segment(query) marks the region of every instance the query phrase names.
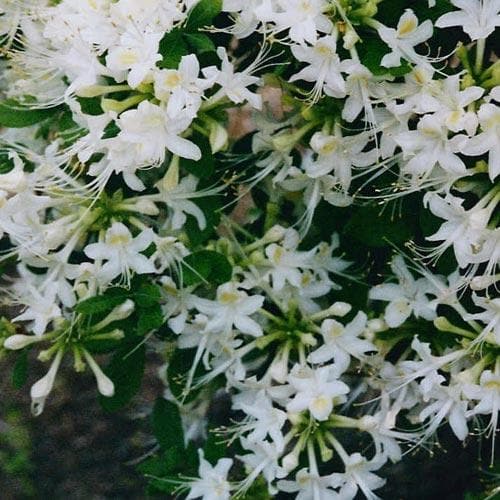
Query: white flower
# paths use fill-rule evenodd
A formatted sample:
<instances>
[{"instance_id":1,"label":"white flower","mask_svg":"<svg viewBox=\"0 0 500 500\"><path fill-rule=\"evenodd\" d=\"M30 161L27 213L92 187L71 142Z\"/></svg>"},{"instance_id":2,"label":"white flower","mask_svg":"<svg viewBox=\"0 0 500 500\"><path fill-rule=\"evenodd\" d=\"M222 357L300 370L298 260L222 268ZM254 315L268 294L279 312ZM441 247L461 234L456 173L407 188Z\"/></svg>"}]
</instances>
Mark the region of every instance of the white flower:
<instances>
[{"instance_id":1,"label":"white flower","mask_svg":"<svg viewBox=\"0 0 500 500\"><path fill-rule=\"evenodd\" d=\"M24 288L24 293L19 297L18 302L26 306L25 310L13 319L13 321L32 321L30 328L35 335L41 336L46 330L49 323L53 320L62 316L62 312L56 301L56 296L57 290L53 288L48 290L43 294L33 286L23 284L21 281L19 289Z\"/></svg>"},{"instance_id":2,"label":"white flower","mask_svg":"<svg viewBox=\"0 0 500 500\"><path fill-rule=\"evenodd\" d=\"M492 207L485 206L481 201L467 211L463 206L464 201L460 198L449 195L444 198L435 193L427 193L424 201L434 215L445 220L437 232L425 239L432 241L441 241L443 242L431 251L431 255L440 255L452 244L458 264L463 268L472 263L484 260L481 251L487 234L486 230L492 211Z\"/></svg>"},{"instance_id":3,"label":"white flower","mask_svg":"<svg viewBox=\"0 0 500 500\"><path fill-rule=\"evenodd\" d=\"M185 500L201 498L203 500L230 500L231 485L227 480L227 475L233 463L233 459L224 458L220 459L214 467L204 458L203 450L199 450L199 458L200 462L198 472L200 478L193 481L189 484L189 493Z\"/></svg>"},{"instance_id":4,"label":"white flower","mask_svg":"<svg viewBox=\"0 0 500 500\"><path fill-rule=\"evenodd\" d=\"M148 101L142 101L136 109L126 111L120 115L118 122L121 131L117 139L123 142L128 154L131 146L135 152L136 162L140 165L160 164L165 158L165 149L181 157L198 161L201 157L201 152L198 146L179 135L188 128L193 118L181 110L177 113L172 115L163 108Z\"/></svg>"},{"instance_id":5,"label":"white flower","mask_svg":"<svg viewBox=\"0 0 500 500\"><path fill-rule=\"evenodd\" d=\"M481 133L470 139L464 145L461 150L464 154L471 156L478 156L488 152L488 172L492 183L500 173L500 106L490 103L485 103L480 108L478 113L479 121L481 128Z\"/></svg>"},{"instance_id":6,"label":"white flower","mask_svg":"<svg viewBox=\"0 0 500 500\"><path fill-rule=\"evenodd\" d=\"M109 283L118 276L123 275L129 280L131 271L141 274L150 273L155 273L155 268L152 262L140 252L148 248L153 240L153 233L151 229L144 230L134 238L127 227L122 222L114 222L112 226L107 230L103 241L87 245L84 250L85 254L89 257L95 260L105 260L107 261L100 269L98 273L101 281L105 284Z\"/></svg>"},{"instance_id":7,"label":"white flower","mask_svg":"<svg viewBox=\"0 0 500 500\"><path fill-rule=\"evenodd\" d=\"M376 347L369 341L359 338L365 329L367 317L363 312L359 312L356 316L350 323L345 326L333 319L327 319L323 321L321 328L324 344L309 355L308 360L314 363L324 363L329 360L333 359L340 372L345 371L349 367L351 356L361 360L365 352L370 351L376 351Z\"/></svg>"},{"instance_id":8,"label":"white flower","mask_svg":"<svg viewBox=\"0 0 500 500\"><path fill-rule=\"evenodd\" d=\"M328 8L328 2L324 0L264 0L261 6L255 9L257 16L264 22L273 22L276 26L276 30L280 31L289 29L288 34L292 41L303 44L306 42L313 43L317 40L317 30L326 33L331 31L332 25L331 21L322 13ZM272 4L274 4L279 11L275 11Z\"/></svg>"},{"instance_id":9,"label":"white flower","mask_svg":"<svg viewBox=\"0 0 500 500\"><path fill-rule=\"evenodd\" d=\"M194 305L201 312L205 314L210 318L205 327L205 332L228 332L234 327L243 333L256 337L261 336L263 332L261 326L249 316L259 310L264 302L264 297L260 295L249 296L246 292L238 289L238 284L230 282L219 286L217 290L217 300L215 301L199 298L194 299Z\"/></svg>"},{"instance_id":10,"label":"white flower","mask_svg":"<svg viewBox=\"0 0 500 500\"><path fill-rule=\"evenodd\" d=\"M244 411L246 415L252 418L243 428L247 431L246 438L253 442L260 442L264 440L267 435L269 435L279 451L284 449L284 439L281 430L287 419L286 412L274 407L270 398L266 396L264 391L260 391L252 405L242 403L234 406L234 408Z\"/></svg>"},{"instance_id":11,"label":"white flower","mask_svg":"<svg viewBox=\"0 0 500 500\"><path fill-rule=\"evenodd\" d=\"M154 88L155 96L161 101L167 101L167 111L171 116L175 116L180 113L183 108L188 108L191 116L195 115L201 103L201 98L203 91L212 85L212 81L199 78L200 66L195 54L190 54L182 57L178 69L168 69L158 70L154 72Z\"/></svg>"},{"instance_id":12,"label":"white flower","mask_svg":"<svg viewBox=\"0 0 500 500\"><path fill-rule=\"evenodd\" d=\"M368 460L359 453L355 453L347 457L343 458L345 466L345 474L337 474L338 478L343 480L344 483L340 489L339 494L339 499L346 500L354 499L358 491L361 490L366 498L370 500L374 500L379 498L371 491L381 487L385 484L386 480L379 477L371 471L377 470L383 465L383 461Z\"/></svg>"},{"instance_id":13,"label":"white flower","mask_svg":"<svg viewBox=\"0 0 500 500\"><path fill-rule=\"evenodd\" d=\"M316 420L322 421L327 420L332 412L335 405L345 401L345 395L350 391L349 387L338 379L339 372L336 366L331 365L320 367L313 370L309 367L295 365L288 377L288 381L292 387L296 390L296 394L286 407L287 411L294 413L298 413L307 409Z\"/></svg>"},{"instance_id":14,"label":"white flower","mask_svg":"<svg viewBox=\"0 0 500 500\"><path fill-rule=\"evenodd\" d=\"M217 54L222 62L220 70L212 66L202 70L203 75L210 81L217 84L222 88L209 100L216 101L226 95L233 103L240 104L246 101L253 107L260 110L262 106L262 97L252 92L246 88L259 82L260 78L250 75L251 71L258 62L258 60L243 72L235 72L235 68L228 58L225 47L218 47Z\"/></svg>"},{"instance_id":15,"label":"white flower","mask_svg":"<svg viewBox=\"0 0 500 500\"><path fill-rule=\"evenodd\" d=\"M141 33L134 29L121 36L120 45L111 49L106 57L106 65L109 70L113 72L116 80L119 81L127 80L128 84L133 88L138 87L162 57L158 52L159 43L163 36L162 32L158 34L150 33Z\"/></svg>"},{"instance_id":16,"label":"white flower","mask_svg":"<svg viewBox=\"0 0 500 500\"><path fill-rule=\"evenodd\" d=\"M278 488L282 491L288 493L297 493L295 500L343 500L347 497L342 497L334 489L341 485L341 481L336 473L326 476L321 476L317 473L311 472L309 469L303 468L296 473L295 481L285 480L278 481Z\"/></svg>"},{"instance_id":17,"label":"white flower","mask_svg":"<svg viewBox=\"0 0 500 500\"><path fill-rule=\"evenodd\" d=\"M473 40L484 39L494 32L495 28L500 25L500 0L451 0L452 4L462 10L446 13L436 20L435 27L444 28L454 26L460 26L463 30Z\"/></svg>"},{"instance_id":18,"label":"white flower","mask_svg":"<svg viewBox=\"0 0 500 500\"><path fill-rule=\"evenodd\" d=\"M417 130L405 132L397 135L394 139L403 150L403 157L408 160L403 169L415 177L427 177L437 163L441 168L450 173L465 174L466 170L466 166L456 153L459 152L466 139L464 135L457 135L448 140L448 128L444 125L432 115L426 115L418 121Z\"/></svg>"},{"instance_id":19,"label":"white flower","mask_svg":"<svg viewBox=\"0 0 500 500\"><path fill-rule=\"evenodd\" d=\"M415 64L423 63L424 59L415 52L414 47L422 43L431 37L433 29L431 20L426 20L419 26L417 18L411 9L406 9L399 21L396 29L386 27L382 25L378 30L379 35L384 42L393 50L382 58L381 65L388 68L400 66L402 58Z\"/></svg>"},{"instance_id":20,"label":"white flower","mask_svg":"<svg viewBox=\"0 0 500 500\"><path fill-rule=\"evenodd\" d=\"M365 167L374 163L376 159L377 154L375 150L368 152L362 152L370 138L368 134L361 133L351 136L343 136L337 126L334 135L327 135L322 132L316 132L311 138L310 144L312 149L319 155L315 163L307 163L305 173L312 178L316 178L328 174L334 170L335 177L345 192L350 186L352 178L352 171L354 167Z\"/></svg>"},{"instance_id":21,"label":"white flower","mask_svg":"<svg viewBox=\"0 0 500 500\"><path fill-rule=\"evenodd\" d=\"M290 78L290 82L301 80L311 82L315 82L311 96L314 100L318 99L323 91L327 95L338 98L343 98L346 94L345 81L341 74L342 64L339 57L336 52L336 45L337 41L334 36L329 35L321 38L312 46L298 45L292 45L292 53L296 59L302 62L308 63L308 65Z\"/></svg>"},{"instance_id":22,"label":"white flower","mask_svg":"<svg viewBox=\"0 0 500 500\"><path fill-rule=\"evenodd\" d=\"M424 278L414 279L401 256L398 255L393 258L391 265L391 269L398 279L399 283L387 283L376 286L369 291L369 299L388 301L389 303L385 310L385 320L391 328L395 328L401 325L412 313L417 317L422 317L428 320L433 320L436 316L435 310L426 294L431 294L434 289L430 282Z\"/></svg>"}]
</instances>

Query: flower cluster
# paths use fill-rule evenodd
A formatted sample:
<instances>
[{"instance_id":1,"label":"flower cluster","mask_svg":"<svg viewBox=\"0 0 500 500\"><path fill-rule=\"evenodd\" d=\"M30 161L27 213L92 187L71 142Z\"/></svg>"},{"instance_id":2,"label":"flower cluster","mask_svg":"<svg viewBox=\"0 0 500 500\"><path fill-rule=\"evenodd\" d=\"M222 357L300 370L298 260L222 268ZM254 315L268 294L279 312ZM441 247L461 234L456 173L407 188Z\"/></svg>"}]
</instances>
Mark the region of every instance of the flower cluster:
<instances>
[{"instance_id":1,"label":"flower cluster","mask_svg":"<svg viewBox=\"0 0 500 500\"><path fill-rule=\"evenodd\" d=\"M51 364L45 376L30 387L34 414L41 414L61 365L72 355L75 371L92 370L105 408L118 409L139 390L147 349L165 357L161 375L167 387L151 413L159 448L141 466L153 492L185 492L190 499L266 498L288 492L300 500L374 498L385 482L379 469L419 446L431 447L444 423L461 442L479 428L492 442L492 461L500 407L500 224L500 66L488 42L500 22L500 3L495 0L435 0L400 12L400 3L387 0L71 0L0 2L0 37L3 59L0 87L0 239L5 303L13 314L0 322L1 353L44 346L37 359ZM215 423L211 408L227 405L224 419Z\"/></svg>"}]
</instances>

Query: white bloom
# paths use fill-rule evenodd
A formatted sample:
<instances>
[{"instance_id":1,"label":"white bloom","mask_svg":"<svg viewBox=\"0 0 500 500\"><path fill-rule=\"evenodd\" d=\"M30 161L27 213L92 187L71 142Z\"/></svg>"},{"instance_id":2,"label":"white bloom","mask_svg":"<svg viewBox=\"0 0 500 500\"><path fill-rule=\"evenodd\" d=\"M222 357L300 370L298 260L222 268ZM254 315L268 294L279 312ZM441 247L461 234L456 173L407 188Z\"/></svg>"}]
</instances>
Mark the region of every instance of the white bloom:
<instances>
[{"instance_id":1,"label":"white bloom","mask_svg":"<svg viewBox=\"0 0 500 500\"><path fill-rule=\"evenodd\" d=\"M120 40L120 45L111 49L106 57L106 65L109 70L113 72L116 80L119 81L127 80L128 84L133 88L138 87L161 58L160 53L158 55L159 43L164 34L142 34L134 30L123 34Z\"/></svg>"},{"instance_id":2,"label":"white bloom","mask_svg":"<svg viewBox=\"0 0 500 500\"><path fill-rule=\"evenodd\" d=\"M345 470L345 474L337 474L337 479L342 479L344 483L340 489L339 494L339 499L346 500L354 499L360 489L368 500L374 500L378 498L372 491L381 487L385 484L386 480L375 475L372 471L377 470L383 465L383 461L368 460L359 453L355 453L345 458L344 457Z\"/></svg>"},{"instance_id":3,"label":"white bloom","mask_svg":"<svg viewBox=\"0 0 500 500\"><path fill-rule=\"evenodd\" d=\"M381 65L385 67L398 67L401 63L401 58L413 63L418 64L423 62L424 58L415 52L414 47L422 43L431 37L433 29L431 20L426 20L419 26L417 18L411 9L406 9L399 21L396 29L386 27L382 25L378 30L379 36L389 47L393 51L382 58Z\"/></svg>"},{"instance_id":4,"label":"white bloom","mask_svg":"<svg viewBox=\"0 0 500 500\"><path fill-rule=\"evenodd\" d=\"M250 74L253 67L258 61L242 72L235 72L235 68L228 58L225 47L218 47L217 53L222 62L220 71L214 67L203 68L202 73L208 80L217 84L222 88L210 99L216 101L226 95L233 103L240 104L248 101L251 106L257 109L261 109L262 105L262 100L261 96L251 92L247 87L257 84L261 79Z\"/></svg>"},{"instance_id":5,"label":"white bloom","mask_svg":"<svg viewBox=\"0 0 500 500\"><path fill-rule=\"evenodd\" d=\"M199 78L200 66L195 54L192 54L182 57L178 69L168 69L158 70L154 72L154 88L155 96L161 101L167 101L167 111L171 116L175 116L180 113L183 108L188 108L191 116L195 115L201 103L201 99L204 90L211 86L212 82L208 80Z\"/></svg>"},{"instance_id":6,"label":"white bloom","mask_svg":"<svg viewBox=\"0 0 500 500\"><path fill-rule=\"evenodd\" d=\"M490 103L485 103L480 108L478 113L479 121L481 128L481 133L470 139L464 145L461 150L464 154L471 156L478 156L488 152L488 171L491 181L494 181L496 177L500 175L500 106Z\"/></svg>"},{"instance_id":7,"label":"white bloom","mask_svg":"<svg viewBox=\"0 0 500 500\"><path fill-rule=\"evenodd\" d=\"M433 292L434 288L429 281L424 278L414 279L401 256L398 255L393 258L391 265L391 269L398 279L399 283L387 283L376 286L369 291L369 299L388 301L389 303L385 310L385 320L391 328L395 328L401 325L412 313L417 317L422 317L428 320L433 320L436 316L435 308L431 306L430 300L426 295Z\"/></svg>"},{"instance_id":8,"label":"white bloom","mask_svg":"<svg viewBox=\"0 0 500 500\"><path fill-rule=\"evenodd\" d=\"M155 268L152 262L146 257L140 253L149 247L153 240L153 232L149 229L143 231L134 238L127 227L120 222L114 222L112 226L107 230L103 241L87 245L84 250L85 254L89 257L95 260L104 260L108 261L99 269L99 277L102 282L106 284L110 283L117 276L124 275L129 281L131 271L142 274L155 272Z\"/></svg>"},{"instance_id":9,"label":"white bloom","mask_svg":"<svg viewBox=\"0 0 500 500\"><path fill-rule=\"evenodd\" d=\"M352 356L358 359L362 359L364 354L368 351L376 351L376 347L369 341L359 338L364 331L366 324L367 317L363 312L359 312L356 316L350 323L345 326L333 319L327 319L323 321L321 328L324 344L309 355L308 360L314 363L325 363L333 358L336 365L340 372L347 370Z\"/></svg>"},{"instance_id":10,"label":"white bloom","mask_svg":"<svg viewBox=\"0 0 500 500\"><path fill-rule=\"evenodd\" d=\"M292 53L297 60L307 63L308 65L290 78L291 82L301 80L315 83L311 97L315 100L320 97L322 92L332 97L341 98L346 95L345 81L341 74L342 64L339 57L336 52L336 37L329 35L321 38L312 46L298 45L292 45Z\"/></svg>"},{"instance_id":11,"label":"white bloom","mask_svg":"<svg viewBox=\"0 0 500 500\"><path fill-rule=\"evenodd\" d=\"M144 164L159 164L165 159L165 149L181 157L196 160L201 159L201 152L198 147L190 141L179 136L190 124L193 118L180 112L171 115L164 109L147 101L142 101L137 109L126 111L120 115L118 122L121 131L118 137L123 140L132 144L140 151L138 158Z\"/></svg>"},{"instance_id":12,"label":"white bloom","mask_svg":"<svg viewBox=\"0 0 500 500\"><path fill-rule=\"evenodd\" d=\"M233 463L233 459L224 458L220 459L214 467L208 461L204 459L203 451L199 449L199 458L200 462L198 472L200 478L193 481L189 484L189 493L185 500L200 498L203 500L230 500L230 496L231 486L227 480L227 475Z\"/></svg>"},{"instance_id":13,"label":"white bloom","mask_svg":"<svg viewBox=\"0 0 500 500\"><path fill-rule=\"evenodd\" d=\"M436 27L443 28L454 26L460 26L463 30L473 40L484 39L494 32L495 28L500 25L500 0L451 0L452 4L462 10L447 13L438 18L435 24Z\"/></svg>"},{"instance_id":14,"label":"white bloom","mask_svg":"<svg viewBox=\"0 0 500 500\"><path fill-rule=\"evenodd\" d=\"M260 295L249 296L246 292L238 289L238 284L230 282L219 286L217 290L217 300L215 301L199 298L194 299L194 305L201 312L205 314L210 318L205 327L205 332L228 332L234 327L243 333L256 337L262 336L262 329L260 325L248 316L260 310L265 299Z\"/></svg>"},{"instance_id":15,"label":"white bloom","mask_svg":"<svg viewBox=\"0 0 500 500\"><path fill-rule=\"evenodd\" d=\"M323 421L328 419L333 410L334 406L345 401L345 395L350 391L349 387L338 379L339 372L336 366L331 365L320 367L313 370L309 367L295 365L288 377L289 384L296 390L296 394L286 407L287 411L294 413L298 413L307 409L316 420Z\"/></svg>"},{"instance_id":16,"label":"white bloom","mask_svg":"<svg viewBox=\"0 0 500 500\"><path fill-rule=\"evenodd\" d=\"M295 500L343 500L347 497L342 497L334 489L341 485L341 481L336 473L326 476L321 476L317 473L312 472L305 468L303 468L296 473L295 481L285 480L278 481L278 488L282 491L288 493L297 493Z\"/></svg>"}]
</instances>

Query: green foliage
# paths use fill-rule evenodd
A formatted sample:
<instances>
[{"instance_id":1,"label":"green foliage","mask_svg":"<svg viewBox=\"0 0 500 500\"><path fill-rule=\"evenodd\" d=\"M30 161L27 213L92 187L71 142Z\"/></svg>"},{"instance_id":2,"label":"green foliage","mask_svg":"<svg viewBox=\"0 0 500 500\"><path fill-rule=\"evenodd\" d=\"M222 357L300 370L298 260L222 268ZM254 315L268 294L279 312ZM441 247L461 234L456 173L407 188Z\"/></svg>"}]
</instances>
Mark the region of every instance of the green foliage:
<instances>
[{"instance_id":1,"label":"green foliage","mask_svg":"<svg viewBox=\"0 0 500 500\"><path fill-rule=\"evenodd\" d=\"M190 10L185 26L188 31L192 31L211 25L216 17L222 11L222 0L201 0Z\"/></svg>"},{"instance_id":2,"label":"green foliage","mask_svg":"<svg viewBox=\"0 0 500 500\"><path fill-rule=\"evenodd\" d=\"M203 250L187 256L184 260L182 268L182 281L185 286L194 285L202 282L206 282L217 285L224 283L230 280L232 276L232 269L231 265L225 256L217 252L207 250Z\"/></svg>"},{"instance_id":3,"label":"green foliage","mask_svg":"<svg viewBox=\"0 0 500 500\"><path fill-rule=\"evenodd\" d=\"M19 389L24 386L27 380L28 372L28 351L29 350L25 349L21 352L20 352L14 366L12 373L12 383L15 389Z\"/></svg>"},{"instance_id":4,"label":"green foliage","mask_svg":"<svg viewBox=\"0 0 500 500\"><path fill-rule=\"evenodd\" d=\"M402 218L400 214L392 211L390 206L386 206L383 210L380 206L362 206L355 209L349 221L345 227L344 232L356 240L370 247L383 247L391 243L395 245L399 245L406 242L415 234L416 228L415 220L408 220L408 218Z\"/></svg>"},{"instance_id":5,"label":"green foliage","mask_svg":"<svg viewBox=\"0 0 500 500\"><path fill-rule=\"evenodd\" d=\"M135 345L131 343L121 347L115 354L107 368L104 370L113 382L115 386L115 394L111 397L106 397L100 396L100 404L105 410L110 412L118 410L125 406L139 390L140 388L145 366L145 347L143 343Z\"/></svg>"},{"instance_id":6,"label":"green foliage","mask_svg":"<svg viewBox=\"0 0 500 500\"><path fill-rule=\"evenodd\" d=\"M176 404L163 398L158 398L154 406L152 416L152 422L153 432L162 449L167 450L176 447L182 449L184 448L184 443L183 430L179 410Z\"/></svg>"},{"instance_id":7,"label":"green foliage","mask_svg":"<svg viewBox=\"0 0 500 500\"><path fill-rule=\"evenodd\" d=\"M8 99L0 102L0 125L5 127L14 128L22 128L34 125L52 116L59 108L41 109L31 109L18 103L18 102L12 99Z\"/></svg>"}]
</instances>

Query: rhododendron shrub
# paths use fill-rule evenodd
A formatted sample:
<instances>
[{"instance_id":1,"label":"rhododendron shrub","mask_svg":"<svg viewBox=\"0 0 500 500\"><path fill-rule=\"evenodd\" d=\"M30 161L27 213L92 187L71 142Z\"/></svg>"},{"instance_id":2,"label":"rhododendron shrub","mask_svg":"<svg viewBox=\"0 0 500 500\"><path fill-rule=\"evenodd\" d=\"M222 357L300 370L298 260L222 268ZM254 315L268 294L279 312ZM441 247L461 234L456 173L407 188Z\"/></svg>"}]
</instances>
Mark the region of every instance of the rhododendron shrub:
<instances>
[{"instance_id":1,"label":"rhododendron shrub","mask_svg":"<svg viewBox=\"0 0 500 500\"><path fill-rule=\"evenodd\" d=\"M500 403L500 67L497 57L500 4L499 0L430 0L424 3L387 0L63 0L55 1L0 1L2 57L0 116L0 224L3 304L12 312L0 325L2 355L17 356L15 384L23 387L29 363L44 362L47 374L31 386L32 410L38 416L49 403L61 364L71 362L76 372L92 371L104 410L120 410L140 389L148 350L157 352L164 363L159 373L166 387L150 412L157 443L138 466L149 480L149 493L177 494L189 499L267 498L330 499L377 498L387 469L417 447L433 448L445 426L462 442L482 435L491 445L489 455L493 464ZM213 419L213 407L226 407L222 417Z\"/></svg>"}]
</instances>

